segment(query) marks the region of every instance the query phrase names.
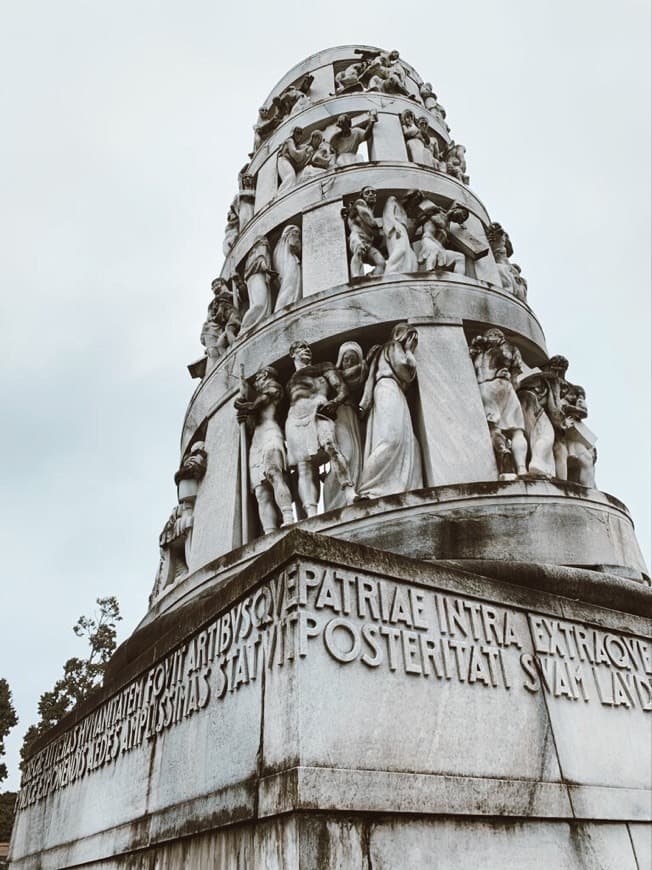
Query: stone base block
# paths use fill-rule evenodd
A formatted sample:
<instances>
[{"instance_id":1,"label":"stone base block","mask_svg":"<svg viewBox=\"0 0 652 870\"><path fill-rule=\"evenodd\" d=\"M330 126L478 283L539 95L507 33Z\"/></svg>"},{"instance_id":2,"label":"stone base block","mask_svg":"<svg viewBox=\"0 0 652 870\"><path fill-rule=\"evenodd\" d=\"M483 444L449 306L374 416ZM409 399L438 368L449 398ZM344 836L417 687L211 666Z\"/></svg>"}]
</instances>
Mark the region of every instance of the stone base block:
<instances>
[{"instance_id":1,"label":"stone base block","mask_svg":"<svg viewBox=\"0 0 652 870\"><path fill-rule=\"evenodd\" d=\"M12 867L21 868L278 868L505 868L642 868L647 860L645 823L650 821L652 654L647 619L652 593L640 583L605 577L595 586L595 573L583 570L582 601L563 593L564 571L486 563L490 576L294 530L241 571L217 578L212 588L141 628L115 653L103 689L46 736L26 766L12 846Z\"/></svg>"}]
</instances>

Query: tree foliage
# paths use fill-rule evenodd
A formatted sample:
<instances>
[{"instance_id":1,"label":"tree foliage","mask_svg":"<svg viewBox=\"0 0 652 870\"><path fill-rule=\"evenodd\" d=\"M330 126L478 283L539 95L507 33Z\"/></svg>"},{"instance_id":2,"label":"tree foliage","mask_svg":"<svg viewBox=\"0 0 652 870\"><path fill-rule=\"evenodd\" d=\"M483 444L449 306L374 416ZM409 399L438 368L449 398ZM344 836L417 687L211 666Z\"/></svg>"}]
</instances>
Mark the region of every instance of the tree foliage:
<instances>
[{"instance_id":1,"label":"tree foliage","mask_svg":"<svg viewBox=\"0 0 652 870\"><path fill-rule=\"evenodd\" d=\"M113 596L96 599L99 610L92 616L81 616L73 627L73 631L78 637L87 639L90 648L86 658L72 657L65 663L62 676L55 684L52 690L41 695L38 706L39 720L37 724L30 726L25 735L21 751L22 765L30 754L33 743L43 734L60 722L63 717L88 696L101 682L107 664L116 646L116 625L121 619L118 600Z\"/></svg>"},{"instance_id":2,"label":"tree foliage","mask_svg":"<svg viewBox=\"0 0 652 870\"><path fill-rule=\"evenodd\" d=\"M4 741L9 732L18 722L18 718L15 709L13 705L11 691L5 678L0 679L0 759L5 755L5 748ZM7 768L5 763L0 761L0 783L7 777Z\"/></svg>"},{"instance_id":3,"label":"tree foliage","mask_svg":"<svg viewBox=\"0 0 652 870\"><path fill-rule=\"evenodd\" d=\"M8 791L0 794L0 842L8 842L10 839L15 813L15 807L17 796L16 792Z\"/></svg>"}]
</instances>

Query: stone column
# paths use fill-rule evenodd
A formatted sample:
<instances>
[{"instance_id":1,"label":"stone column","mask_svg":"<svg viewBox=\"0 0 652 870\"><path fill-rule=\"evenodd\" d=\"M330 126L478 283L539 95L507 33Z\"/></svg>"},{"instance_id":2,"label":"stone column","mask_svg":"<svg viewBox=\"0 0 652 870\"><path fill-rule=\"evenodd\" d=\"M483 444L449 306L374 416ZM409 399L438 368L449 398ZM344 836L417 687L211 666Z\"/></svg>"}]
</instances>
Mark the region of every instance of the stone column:
<instances>
[{"instance_id":1,"label":"stone column","mask_svg":"<svg viewBox=\"0 0 652 870\"><path fill-rule=\"evenodd\" d=\"M369 150L370 161L408 161L408 157L403 133L399 116L395 114L379 113L377 122L373 127Z\"/></svg>"},{"instance_id":2,"label":"stone column","mask_svg":"<svg viewBox=\"0 0 652 870\"><path fill-rule=\"evenodd\" d=\"M428 486L436 486L445 484L497 480L497 471L489 431L465 335L460 321L438 322L411 322L418 328L419 342L416 353L418 384L420 399L420 419L417 426L424 459L424 475Z\"/></svg>"},{"instance_id":3,"label":"stone column","mask_svg":"<svg viewBox=\"0 0 652 870\"><path fill-rule=\"evenodd\" d=\"M344 221L341 214L343 206L342 199L319 206L303 214L302 242L303 298L327 288L347 283L349 279L348 258Z\"/></svg>"},{"instance_id":4,"label":"stone column","mask_svg":"<svg viewBox=\"0 0 652 870\"><path fill-rule=\"evenodd\" d=\"M190 573L208 561L239 546L240 513L239 474L239 461L240 429L233 406L233 395L228 399L209 420L205 441L208 458L206 473L201 483L195 504L194 523L188 568Z\"/></svg>"},{"instance_id":5,"label":"stone column","mask_svg":"<svg viewBox=\"0 0 652 870\"><path fill-rule=\"evenodd\" d=\"M257 213L275 197L278 184L277 165L277 158L276 151L264 162L257 174L254 212Z\"/></svg>"},{"instance_id":6,"label":"stone column","mask_svg":"<svg viewBox=\"0 0 652 870\"><path fill-rule=\"evenodd\" d=\"M483 241L486 241L489 251L487 255L479 259L474 261L476 278L501 287L501 280L498 273L494 257L486 237L486 231L482 223L477 216L470 213L468 218L464 225L472 234Z\"/></svg>"},{"instance_id":7,"label":"stone column","mask_svg":"<svg viewBox=\"0 0 652 870\"><path fill-rule=\"evenodd\" d=\"M309 97L313 103L327 98L333 94L334 90L334 76L332 63L312 71L314 79L309 92Z\"/></svg>"}]
</instances>

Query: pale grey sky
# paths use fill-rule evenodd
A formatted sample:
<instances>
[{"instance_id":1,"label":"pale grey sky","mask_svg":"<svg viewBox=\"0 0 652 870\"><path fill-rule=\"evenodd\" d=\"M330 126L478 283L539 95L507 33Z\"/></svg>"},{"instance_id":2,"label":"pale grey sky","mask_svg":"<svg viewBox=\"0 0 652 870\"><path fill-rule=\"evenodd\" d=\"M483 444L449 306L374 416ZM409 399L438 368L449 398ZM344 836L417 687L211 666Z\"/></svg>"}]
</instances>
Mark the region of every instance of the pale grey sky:
<instances>
[{"instance_id":1,"label":"pale grey sky","mask_svg":"<svg viewBox=\"0 0 652 870\"><path fill-rule=\"evenodd\" d=\"M1 603L0 674L10 681L21 721L7 743L13 775L0 789L17 786L17 755L23 731L35 719L39 693L51 688L67 656L84 652L70 628L81 613L91 612L97 595L117 594L124 614L120 637L125 638L144 614L158 560L157 536L174 503L179 432L193 384L184 366L202 354L198 338L214 275L219 271L225 214L250 147L257 109L277 79L303 57L329 45L363 43L398 49L438 92L456 139L466 145L472 188L509 232L529 286L529 299L546 332L549 350L570 358L569 378L587 387L590 427L599 435L598 485L627 503L649 561L649 65L649 0L467 1L463 3L300 4L286 1L246 3L58 0L4 0L0 36L0 191L2 354L2 478L4 577Z\"/></svg>"}]
</instances>

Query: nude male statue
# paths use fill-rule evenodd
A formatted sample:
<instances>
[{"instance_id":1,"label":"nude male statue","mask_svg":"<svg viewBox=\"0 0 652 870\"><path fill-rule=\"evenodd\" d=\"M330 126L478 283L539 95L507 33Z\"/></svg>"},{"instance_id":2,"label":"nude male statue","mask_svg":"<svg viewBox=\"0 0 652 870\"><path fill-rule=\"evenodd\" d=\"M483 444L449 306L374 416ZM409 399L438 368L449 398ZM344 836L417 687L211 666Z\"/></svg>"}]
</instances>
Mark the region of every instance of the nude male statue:
<instances>
[{"instance_id":1,"label":"nude male statue","mask_svg":"<svg viewBox=\"0 0 652 870\"><path fill-rule=\"evenodd\" d=\"M291 494L285 476L287 462L282 430L277 420L277 408L284 394L276 370L270 366L259 369L255 374L253 384L257 395L252 402L240 397L234 403L238 413L238 419L247 421L253 429L248 458L249 486L256 496L261 524L265 533L279 528L279 512L283 526L294 522Z\"/></svg>"},{"instance_id":2,"label":"nude male statue","mask_svg":"<svg viewBox=\"0 0 652 870\"><path fill-rule=\"evenodd\" d=\"M347 387L339 371L329 362L313 364L311 347L304 341L296 341L289 347L289 354L294 363L295 371L286 385L290 406L285 425L288 464L297 468L299 497L306 516L315 516L318 510L319 488L316 472L319 462L330 460L340 486L343 491L346 504L351 504L357 497L346 458L337 444L334 419L339 405L347 398Z\"/></svg>"},{"instance_id":3,"label":"nude male statue","mask_svg":"<svg viewBox=\"0 0 652 870\"><path fill-rule=\"evenodd\" d=\"M359 198L350 203L348 208L342 210L342 216L346 219L349 232L349 248L352 256L350 264L352 277L359 277L364 275L364 263L372 266L371 275L381 275L385 269L385 259L374 243L380 235L379 220L375 217L373 212L376 202L376 192L374 188L368 186L362 189Z\"/></svg>"},{"instance_id":4,"label":"nude male statue","mask_svg":"<svg viewBox=\"0 0 652 870\"><path fill-rule=\"evenodd\" d=\"M500 479L512 479L516 475L521 476L527 473L526 463L528 446L525 434L525 422L522 409L515 390L515 383L522 370L522 360L519 350L508 342L500 329L492 328L473 339L470 349L495 453ZM509 470L512 463L514 471Z\"/></svg>"},{"instance_id":5,"label":"nude male statue","mask_svg":"<svg viewBox=\"0 0 652 870\"><path fill-rule=\"evenodd\" d=\"M371 112L367 121L361 125L352 126L351 118L345 114L338 116L336 123L338 130L331 136L330 143L336 155L336 166L345 166L360 162L358 150L361 143L369 138L373 125L378 121L376 112Z\"/></svg>"}]
</instances>

